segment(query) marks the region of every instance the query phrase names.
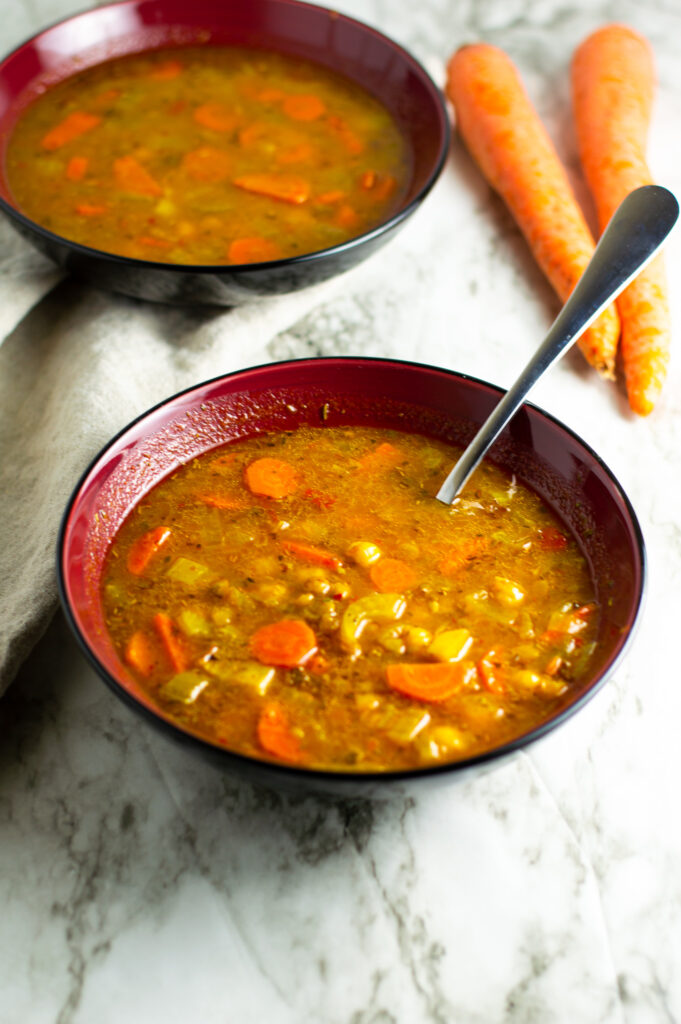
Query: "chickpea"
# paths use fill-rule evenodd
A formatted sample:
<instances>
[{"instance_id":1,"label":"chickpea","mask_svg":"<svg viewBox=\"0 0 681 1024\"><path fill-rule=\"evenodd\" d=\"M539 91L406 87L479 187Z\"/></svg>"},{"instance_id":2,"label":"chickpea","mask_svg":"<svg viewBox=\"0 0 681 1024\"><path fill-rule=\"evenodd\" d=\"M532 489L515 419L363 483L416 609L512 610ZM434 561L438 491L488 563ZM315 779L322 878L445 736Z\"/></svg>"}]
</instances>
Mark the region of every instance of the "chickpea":
<instances>
[{"instance_id":1,"label":"chickpea","mask_svg":"<svg viewBox=\"0 0 681 1024\"><path fill-rule=\"evenodd\" d=\"M337 604L333 601L323 601L321 608L321 614L319 620L320 628L326 631L336 630L339 625L339 616Z\"/></svg>"},{"instance_id":2,"label":"chickpea","mask_svg":"<svg viewBox=\"0 0 681 1024\"><path fill-rule=\"evenodd\" d=\"M325 578L314 578L307 581L307 585L310 592L313 594L321 596L327 595L331 588L331 584Z\"/></svg>"},{"instance_id":3,"label":"chickpea","mask_svg":"<svg viewBox=\"0 0 681 1024\"><path fill-rule=\"evenodd\" d=\"M400 626L389 626L380 630L377 637L377 641L384 649L396 654L403 654L407 649L401 634L402 632Z\"/></svg>"},{"instance_id":4,"label":"chickpea","mask_svg":"<svg viewBox=\"0 0 681 1024\"><path fill-rule=\"evenodd\" d=\"M500 602L508 607L514 607L521 603L525 598L525 594L522 588L514 581L504 577L498 576L494 578L494 591L495 595Z\"/></svg>"},{"instance_id":5,"label":"chickpea","mask_svg":"<svg viewBox=\"0 0 681 1024\"><path fill-rule=\"evenodd\" d=\"M285 584L278 582L272 581L260 584L257 588L255 595L260 602L268 607L275 607L283 603L288 595L288 588Z\"/></svg>"},{"instance_id":6,"label":"chickpea","mask_svg":"<svg viewBox=\"0 0 681 1024\"><path fill-rule=\"evenodd\" d=\"M405 628L405 634L404 634L406 650L410 653L414 653L426 647L428 647L432 640L432 635L427 629L419 627L410 626Z\"/></svg>"},{"instance_id":7,"label":"chickpea","mask_svg":"<svg viewBox=\"0 0 681 1024\"><path fill-rule=\"evenodd\" d=\"M368 541L361 540L353 543L349 548L348 553L355 562L362 567L366 568L381 558L382 552L376 545Z\"/></svg>"}]
</instances>

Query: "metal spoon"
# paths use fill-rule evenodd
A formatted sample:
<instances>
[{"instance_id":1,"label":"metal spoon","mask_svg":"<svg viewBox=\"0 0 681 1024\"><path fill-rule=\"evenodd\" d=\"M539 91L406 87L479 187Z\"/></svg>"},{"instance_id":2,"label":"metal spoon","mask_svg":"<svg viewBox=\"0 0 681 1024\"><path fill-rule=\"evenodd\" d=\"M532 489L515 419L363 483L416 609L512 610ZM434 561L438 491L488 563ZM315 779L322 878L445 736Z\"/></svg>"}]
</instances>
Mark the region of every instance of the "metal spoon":
<instances>
[{"instance_id":1,"label":"metal spoon","mask_svg":"<svg viewBox=\"0 0 681 1024\"><path fill-rule=\"evenodd\" d=\"M588 327L655 255L676 222L679 212L679 205L674 195L662 186L650 185L638 188L628 195L615 212L605 230L588 265L543 342L515 382L500 401L463 453L443 483L436 497L445 504L451 504L500 433L514 415L530 390L546 370L577 340Z\"/></svg>"}]
</instances>

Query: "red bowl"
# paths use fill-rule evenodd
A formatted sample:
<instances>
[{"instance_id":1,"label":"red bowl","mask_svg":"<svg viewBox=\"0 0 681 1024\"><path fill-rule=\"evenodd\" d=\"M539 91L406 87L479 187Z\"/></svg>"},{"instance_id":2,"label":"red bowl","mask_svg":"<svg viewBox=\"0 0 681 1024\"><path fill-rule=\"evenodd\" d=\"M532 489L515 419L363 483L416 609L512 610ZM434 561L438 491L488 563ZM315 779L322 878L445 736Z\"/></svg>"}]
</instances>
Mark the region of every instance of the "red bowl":
<instances>
[{"instance_id":1,"label":"red bowl","mask_svg":"<svg viewBox=\"0 0 681 1024\"><path fill-rule=\"evenodd\" d=\"M501 390L477 379L419 364L378 359L332 358L287 362L244 370L194 387L167 400L136 420L102 450L80 481L65 511L58 546L58 571L60 594L65 614L85 655L110 688L148 723L218 765L269 785L313 787L353 794L379 795L410 779L421 785L428 779L448 779L493 764L550 731L577 711L598 689L615 668L631 638L641 605L645 573L644 543L634 512L619 484L597 455L569 429L535 407L524 405L491 451L493 460L534 489L575 535L590 565L602 611L597 647L590 670L568 707L514 741L469 759L427 768L380 773L329 772L279 765L233 753L194 735L166 718L142 691L114 649L104 623L99 585L108 548L123 520L144 494L186 460L226 442L264 431L291 430L302 424L321 425L320 411L324 408L326 425L361 424L419 432L465 446L500 398Z\"/></svg>"},{"instance_id":2,"label":"red bowl","mask_svg":"<svg viewBox=\"0 0 681 1024\"><path fill-rule=\"evenodd\" d=\"M362 261L391 238L424 199L440 173L449 147L450 127L442 97L424 69L409 53L385 36L362 23L322 7L290 0L151 0L128 0L94 9L47 28L16 49L0 63L0 207L18 231L61 266L102 288L145 299L170 303L234 305L261 296L286 293L326 279ZM269 262L239 266L173 265L118 256L72 242L49 231L24 215L15 205L3 172L8 140L20 113L41 91L83 69L112 58L154 49L203 44L257 47L315 61L354 80L380 100L396 118L411 151L414 172L399 209L389 219L363 235L319 252Z\"/></svg>"}]
</instances>

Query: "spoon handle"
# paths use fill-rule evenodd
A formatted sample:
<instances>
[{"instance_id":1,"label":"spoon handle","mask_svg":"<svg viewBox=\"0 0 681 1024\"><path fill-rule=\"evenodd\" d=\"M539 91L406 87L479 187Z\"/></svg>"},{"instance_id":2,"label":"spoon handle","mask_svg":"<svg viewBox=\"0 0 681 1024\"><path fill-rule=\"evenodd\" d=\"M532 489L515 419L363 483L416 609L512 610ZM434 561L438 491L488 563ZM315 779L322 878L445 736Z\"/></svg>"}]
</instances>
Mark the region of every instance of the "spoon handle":
<instances>
[{"instance_id":1,"label":"spoon handle","mask_svg":"<svg viewBox=\"0 0 681 1024\"><path fill-rule=\"evenodd\" d=\"M628 195L616 210L597 245L594 254L543 342L515 382L496 406L444 481L436 497L445 504L451 504L496 438L513 416L541 375L563 354L655 255L677 220L679 205L674 195L663 186L649 185L638 188Z\"/></svg>"}]
</instances>

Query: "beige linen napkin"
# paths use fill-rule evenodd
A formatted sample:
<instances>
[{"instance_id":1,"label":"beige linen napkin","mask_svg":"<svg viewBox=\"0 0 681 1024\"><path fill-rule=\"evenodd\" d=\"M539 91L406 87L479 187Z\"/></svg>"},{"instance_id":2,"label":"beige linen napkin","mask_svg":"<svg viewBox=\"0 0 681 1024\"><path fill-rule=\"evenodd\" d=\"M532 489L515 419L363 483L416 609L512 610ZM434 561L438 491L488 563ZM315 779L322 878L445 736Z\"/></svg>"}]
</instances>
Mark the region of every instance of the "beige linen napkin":
<instances>
[{"instance_id":1,"label":"beige linen napkin","mask_svg":"<svg viewBox=\"0 0 681 1024\"><path fill-rule=\"evenodd\" d=\"M46 626L56 606L55 544L62 511L81 473L102 445L130 420L165 397L198 382L241 367L269 361L267 346L275 336L329 297L356 272L288 296L256 302L232 310L169 308L100 292L63 275L6 225L0 227L0 695Z\"/></svg>"}]
</instances>

